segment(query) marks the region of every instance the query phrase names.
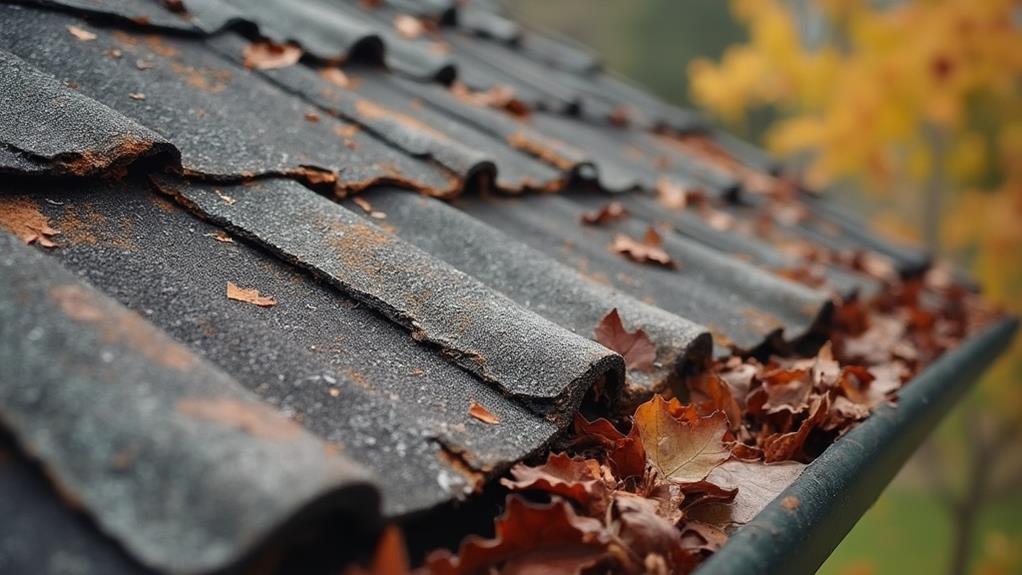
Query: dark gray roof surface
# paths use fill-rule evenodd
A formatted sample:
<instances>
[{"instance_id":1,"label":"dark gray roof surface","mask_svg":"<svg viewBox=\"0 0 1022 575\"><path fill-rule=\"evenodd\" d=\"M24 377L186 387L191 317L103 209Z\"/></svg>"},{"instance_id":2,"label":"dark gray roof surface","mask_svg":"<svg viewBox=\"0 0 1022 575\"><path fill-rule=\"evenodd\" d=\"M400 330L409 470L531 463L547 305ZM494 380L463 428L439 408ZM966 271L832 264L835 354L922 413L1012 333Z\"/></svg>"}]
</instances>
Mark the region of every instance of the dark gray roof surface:
<instances>
[{"instance_id":1,"label":"dark gray roof surface","mask_svg":"<svg viewBox=\"0 0 1022 575\"><path fill-rule=\"evenodd\" d=\"M626 409L719 354L783 349L827 328L834 298L876 293L880 284L852 261L862 251L908 275L926 268L926 254L876 238L858 221L788 182L764 154L603 71L597 57L573 43L520 26L488 2L386 0L373 10L356 1L184 0L184 14L153 0L28 0L0 5L0 417L7 462L0 466L0 569L49 573L203 572L235 567L330 516L352 542L387 518L418 522L476 491L489 479L547 446L588 400ZM622 357L592 340L600 319L616 307L628 329L643 328L657 347L657 360L649 370L626 369ZM655 224L676 269L637 263L607 249L617 234L640 239ZM243 52L256 38L293 42L306 52L301 63L280 69L249 70ZM629 218L592 227L579 221L611 201L621 202ZM407 13L425 19L423 34L407 38L393 23ZM227 298L229 284L259 291L262 305ZM671 207L657 195L666 189L690 193L688 208ZM817 268L823 284L790 280L808 267ZM496 424L470 416L474 404L493 414ZM834 256L809 262L808 247Z\"/></svg>"}]
</instances>

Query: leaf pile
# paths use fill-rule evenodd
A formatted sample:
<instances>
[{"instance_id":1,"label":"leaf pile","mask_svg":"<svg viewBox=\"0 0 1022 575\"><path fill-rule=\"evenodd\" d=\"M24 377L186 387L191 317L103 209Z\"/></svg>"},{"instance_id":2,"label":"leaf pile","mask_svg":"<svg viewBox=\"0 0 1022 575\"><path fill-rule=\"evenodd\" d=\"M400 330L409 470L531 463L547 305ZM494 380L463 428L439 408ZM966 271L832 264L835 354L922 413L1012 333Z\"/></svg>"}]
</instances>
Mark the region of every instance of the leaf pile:
<instances>
[{"instance_id":1,"label":"leaf pile","mask_svg":"<svg viewBox=\"0 0 1022 575\"><path fill-rule=\"evenodd\" d=\"M798 477L807 463L879 406L896 401L896 393L909 378L993 316L978 306L976 296L933 274L920 280L893 283L874 301L851 301L838 306L830 339L811 357L772 356L762 359L738 356L721 359L684 381L685 401L656 394L630 416L614 421L602 418L590 421L578 414L563 452L552 452L538 465L517 464L500 483L508 492L503 515L496 519L494 537L468 536L457 550L434 550L420 572L450 575L473 573L688 573L727 542L729 532L749 521ZM630 368L651 364L657 351L641 329L628 332L614 309L598 325L595 339L622 354ZM781 504L795 512L801 502L789 496Z\"/></svg>"}]
</instances>

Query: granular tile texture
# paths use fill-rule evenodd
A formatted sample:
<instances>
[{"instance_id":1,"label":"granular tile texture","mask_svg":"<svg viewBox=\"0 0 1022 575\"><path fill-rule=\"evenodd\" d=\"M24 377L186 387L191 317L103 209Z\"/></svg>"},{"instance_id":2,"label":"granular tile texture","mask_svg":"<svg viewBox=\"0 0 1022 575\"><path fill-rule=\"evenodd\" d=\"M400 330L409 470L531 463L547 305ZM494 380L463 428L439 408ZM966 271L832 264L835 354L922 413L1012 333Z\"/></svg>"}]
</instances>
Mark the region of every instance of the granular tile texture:
<instances>
[{"instance_id":1,"label":"granular tile texture","mask_svg":"<svg viewBox=\"0 0 1022 575\"><path fill-rule=\"evenodd\" d=\"M512 465L545 452L581 410L628 411L655 392L682 392L677 383L715 358L741 352L765 355L813 345L830 328L835 302L873 296L888 277L919 275L930 265L925 252L887 242L785 174L766 155L605 71L588 48L520 26L490 2L420 1L26 0L0 3L0 429L0 572L196 573L286 565L296 556L322 558L331 568L371 542L385 521L418 525L475 500ZM655 350L640 362L598 342L597 328L614 309L629 333L640 328Z\"/></svg>"}]
</instances>

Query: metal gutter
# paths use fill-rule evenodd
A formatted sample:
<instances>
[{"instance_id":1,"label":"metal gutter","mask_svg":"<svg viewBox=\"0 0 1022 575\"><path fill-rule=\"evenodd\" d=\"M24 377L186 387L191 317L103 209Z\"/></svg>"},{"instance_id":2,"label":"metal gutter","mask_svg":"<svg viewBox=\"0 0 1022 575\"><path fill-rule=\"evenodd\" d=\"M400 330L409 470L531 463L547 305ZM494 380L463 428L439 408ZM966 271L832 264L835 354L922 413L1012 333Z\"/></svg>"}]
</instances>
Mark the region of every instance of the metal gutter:
<instances>
[{"instance_id":1,"label":"metal gutter","mask_svg":"<svg viewBox=\"0 0 1022 575\"><path fill-rule=\"evenodd\" d=\"M720 550L695 572L699 575L718 575L775 573L794 574L815 572L868 508L872 505L903 464L969 387L1010 343L1018 327L1018 318L1004 318L944 355L912 380L902 391L897 406L883 405L868 419L834 444L805 469L804 473L750 522L738 530Z\"/></svg>"}]
</instances>

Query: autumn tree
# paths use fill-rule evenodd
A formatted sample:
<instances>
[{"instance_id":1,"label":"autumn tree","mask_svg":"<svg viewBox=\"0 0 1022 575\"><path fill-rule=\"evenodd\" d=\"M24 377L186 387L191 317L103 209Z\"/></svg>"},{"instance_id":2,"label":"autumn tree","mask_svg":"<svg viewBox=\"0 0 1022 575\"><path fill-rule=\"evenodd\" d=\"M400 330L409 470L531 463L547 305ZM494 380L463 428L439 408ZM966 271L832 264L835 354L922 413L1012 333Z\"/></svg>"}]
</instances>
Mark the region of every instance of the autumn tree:
<instances>
[{"instance_id":1,"label":"autumn tree","mask_svg":"<svg viewBox=\"0 0 1022 575\"><path fill-rule=\"evenodd\" d=\"M1022 35L1018 20L1019 4L1011 0L967 0L872 2L861 0L812 0L791 3L780 0L733 0L732 12L748 31L748 42L730 47L719 61L695 60L689 67L692 98L733 128L742 130L752 110L767 108L775 118L763 138L771 151L799 161L806 184L815 189L864 190L868 203L881 206L884 215L873 222L890 230L891 216L910 225L898 228L922 239L935 254L972 270L990 299L1017 314L1022 312L1022 92ZM1022 345L1019 341L986 378L959 415L958 451L945 445L936 460L938 489L944 494L956 531L952 546L951 572L966 572L980 509L1022 484L1022 476L1009 455L1022 443Z\"/></svg>"}]
</instances>

